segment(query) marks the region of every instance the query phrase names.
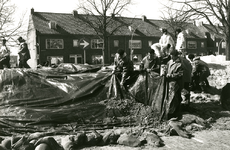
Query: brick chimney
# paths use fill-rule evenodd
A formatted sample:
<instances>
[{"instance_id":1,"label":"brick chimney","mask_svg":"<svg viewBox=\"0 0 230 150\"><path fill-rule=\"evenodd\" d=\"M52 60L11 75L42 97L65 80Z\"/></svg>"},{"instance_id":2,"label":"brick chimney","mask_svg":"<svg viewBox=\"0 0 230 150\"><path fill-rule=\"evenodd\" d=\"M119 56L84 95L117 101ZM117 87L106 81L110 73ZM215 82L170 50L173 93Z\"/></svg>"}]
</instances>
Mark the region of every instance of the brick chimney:
<instances>
[{"instance_id":1,"label":"brick chimney","mask_svg":"<svg viewBox=\"0 0 230 150\"><path fill-rule=\"evenodd\" d=\"M115 14L113 13L111 13L111 17L114 18L115 18Z\"/></svg>"},{"instance_id":2,"label":"brick chimney","mask_svg":"<svg viewBox=\"0 0 230 150\"><path fill-rule=\"evenodd\" d=\"M144 15L142 15L142 21L147 21L147 17Z\"/></svg>"},{"instance_id":3,"label":"brick chimney","mask_svg":"<svg viewBox=\"0 0 230 150\"><path fill-rule=\"evenodd\" d=\"M31 14L34 14L34 8L31 8Z\"/></svg>"},{"instance_id":4,"label":"brick chimney","mask_svg":"<svg viewBox=\"0 0 230 150\"><path fill-rule=\"evenodd\" d=\"M78 11L77 10L73 10L73 12L72 12L74 17L77 17L78 15Z\"/></svg>"}]
</instances>

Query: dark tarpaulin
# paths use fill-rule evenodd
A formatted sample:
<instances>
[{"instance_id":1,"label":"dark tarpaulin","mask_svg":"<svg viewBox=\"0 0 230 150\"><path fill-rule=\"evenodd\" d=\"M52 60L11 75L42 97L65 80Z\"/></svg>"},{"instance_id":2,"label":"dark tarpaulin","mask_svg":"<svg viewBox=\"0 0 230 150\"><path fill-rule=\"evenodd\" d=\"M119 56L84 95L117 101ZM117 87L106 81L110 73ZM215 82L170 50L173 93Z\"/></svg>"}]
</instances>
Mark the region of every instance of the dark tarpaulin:
<instances>
[{"instance_id":1,"label":"dark tarpaulin","mask_svg":"<svg viewBox=\"0 0 230 150\"><path fill-rule=\"evenodd\" d=\"M122 107L125 111L132 104L139 102L152 107L152 108L160 117L162 110L162 106L164 98L163 94L164 90L164 78L154 73L150 74L143 72L136 71L130 81L129 89L127 90L120 86L119 81L115 74L108 72L69 74L65 78L61 78L63 75L56 74L56 78L48 78L41 75L41 70L5 69L7 70L0 70L1 74L0 79L0 135L6 135L15 132L33 132L42 130L39 126L51 125L56 126L60 124L68 124L72 123L83 124L91 123L96 126L100 124L105 124L105 118L113 118L125 116L131 114L113 111L111 114L111 105L115 103L117 107ZM120 120L111 121L116 125L122 122Z\"/></svg>"}]
</instances>

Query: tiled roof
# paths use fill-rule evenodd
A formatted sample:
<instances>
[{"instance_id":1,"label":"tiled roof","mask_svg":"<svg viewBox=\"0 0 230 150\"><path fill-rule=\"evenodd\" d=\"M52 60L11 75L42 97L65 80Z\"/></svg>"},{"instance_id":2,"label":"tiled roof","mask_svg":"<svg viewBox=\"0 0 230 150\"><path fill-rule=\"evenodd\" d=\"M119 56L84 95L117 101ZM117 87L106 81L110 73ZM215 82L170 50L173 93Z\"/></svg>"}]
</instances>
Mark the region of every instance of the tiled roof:
<instances>
[{"instance_id":1,"label":"tiled roof","mask_svg":"<svg viewBox=\"0 0 230 150\"><path fill-rule=\"evenodd\" d=\"M32 15L32 20L35 28L39 33L44 34L65 34L78 35L76 34L85 35L95 35L96 33L93 29L88 26L83 20L82 22L81 16L87 16L82 14L77 14L77 17L72 14L59 13L39 12L33 12ZM131 31L129 30L128 26L132 26L133 29L136 29L134 35L135 36L154 36L158 37L162 35L162 34L159 29L162 28L167 28L167 25L163 23L165 22L162 20L158 20L146 19L146 21L143 21L142 18L137 18L119 17L115 17L112 23L108 25L108 30L106 31L110 32L117 26L121 26L118 31L114 32L113 35L131 35ZM193 23L188 23L187 28L189 29L190 33L187 37L194 38L203 38L205 37L205 33L198 27L192 24ZM48 26L50 21L55 21L57 24L57 29L52 29ZM95 20L92 22L96 23L95 19L99 16L88 16L91 20ZM170 31L168 32L174 34L174 31Z\"/></svg>"}]
</instances>

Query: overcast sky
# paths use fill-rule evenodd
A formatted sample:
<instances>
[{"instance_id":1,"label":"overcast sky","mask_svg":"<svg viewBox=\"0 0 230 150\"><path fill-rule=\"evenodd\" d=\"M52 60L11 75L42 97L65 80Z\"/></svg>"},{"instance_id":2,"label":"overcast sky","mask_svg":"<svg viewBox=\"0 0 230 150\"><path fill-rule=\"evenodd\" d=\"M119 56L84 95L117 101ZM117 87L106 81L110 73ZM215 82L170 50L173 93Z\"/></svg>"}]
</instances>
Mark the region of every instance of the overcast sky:
<instances>
[{"instance_id":1,"label":"overcast sky","mask_svg":"<svg viewBox=\"0 0 230 150\"><path fill-rule=\"evenodd\" d=\"M11 2L15 4L17 8L16 7L16 12L15 14L18 19L22 17L23 13L25 15L24 18L24 28L27 29L29 16L31 8L34 8L35 12L47 12L66 13L70 13L77 8L77 4L78 0L11 0ZM164 1L168 1L166 0L133 0L131 1L135 4L129 6L128 11L129 9L129 12L123 13L122 16L128 17L139 18L143 15L144 15L149 19L160 19L161 14L160 10L162 7L161 2ZM16 53L14 49L12 54Z\"/></svg>"},{"instance_id":2,"label":"overcast sky","mask_svg":"<svg viewBox=\"0 0 230 150\"><path fill-rule=\"evenodd\" d=\"M17 14L21 14L21 13L25 12L29 13L31 8L33 8L36 10L34 11L45 12L49 12L72 13L73 10L76 9L78 0L11 0L11 2L15 3L18 9L17 10ZM146 15L147 18L152 19L157 19L161 18L159 16L161 15L160 10L162 7L162 6L159 1L161 1L159 0L133 0L134 5L128 7L130 12L123 14L123 16L132 17L139 17L142 15ZM162 1L166 1L165 0L161 0L162 3Z\"/></svg>"}]
</instances>

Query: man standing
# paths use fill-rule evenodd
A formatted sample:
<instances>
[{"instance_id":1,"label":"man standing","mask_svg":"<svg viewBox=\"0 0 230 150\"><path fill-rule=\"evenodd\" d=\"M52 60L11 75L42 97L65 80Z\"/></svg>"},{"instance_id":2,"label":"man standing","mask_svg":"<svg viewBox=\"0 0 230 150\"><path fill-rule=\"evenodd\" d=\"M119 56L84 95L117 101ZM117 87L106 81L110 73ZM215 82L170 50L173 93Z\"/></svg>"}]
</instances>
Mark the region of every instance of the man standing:
<instances>
[{"instance_id":1,"label":"man standing","mask_svg":"<svg viewBox=\"0 0 230 150\"><path fill-rule=\"evenodd\" d=\"M174 47L175 45L175 43L173 39L170 34L169 35L167 29L163 29L165 28L161 29L162 35L158 43L155 43L150 47L155 50L156 56L158 56L160 58L165 57L168 53L170 47Z\"/></svg>"},{"instance_id":2,"label":"man standing","mask_svg":"<svg viewBox=\"0 0 230 150\"><path fill-rule=\"evenodd\" d=\"M182 56L185 57L186 55L186 50L185 52L186 48L186 43L185 36L181 29L176 29L176 32L175 32L177 40L175 49L179 51L178 52L182 53Z\"/></svg>"},{"instance_id":3,"label":"man standing","mask_svg":"<svg viewBox=\"0 0 230 150\"><path fill-rule=\"evenodd\" d=\"M134 69L133 66L133 62L129 59L128 58L124 50L122 49L118 49L117 52L114 62L115 64L115 71L118 72L118 77L120 80L120 85L125 86L123 87L127 87L127 81L130 77Z\"/></svg>"},{"instance_id":4,"label":"man standing","mask_svg":"<svg viewBox=\"0 0 230 150\"><path fill-rule=\"evenodd\" d=\"M27 63L27 62L30 58L30 54L27 44L23 38L21 37L20 37L17 39L20 44L19 49L19 53L18 51L19 57L19 68L30 68L30 67Z\"/></svg>"},{"instance_id":5,"label":"man standing","mask_svg":"<svg viewBox=\"0 0 230 150\"><path fill-rule=\"evenodd\" d=\"M161 63L160 65L160 60L156 55L154 50L152 49L150 49L147 55L148 56L145 56L141 62L141 64L143 67L141 68L146 69L147 72L149 72L153 71L160 74L160 67Z\"/></svg>"},{"instance_id":6,"label":"man standing","mask_svg":"<svg viewBox=\"0 0 230 150\"><path fill-rule=\"evenodd\" d=\"M173 39L168 33L167 29L162 29L162 31L163 35L161 37L159 41L159 43L161 47L161 53L162 51L164 56L165 55L168 53L169 47L170 44L170 47L174 47L175 45L175 43Z\"/></svg>"},{"instance_id":7,"label":"man standing","mask_svg":"<svg viewBox=\"0 0 230 150\"><path fill-rule=\"evenodd\" d=\"M0 69L9 68L10 68L10 51L6 46L6 39L4 38L1 39L2 44L0 50Z\"/></svg>"},{"instance_id":8,"label":"man standing","mask_svg":"<svg viewBox=\"0 0 230 150\"><path fill-rule=\"evenodd\" d=\"M172 59L167 63L166 74L166 80L167 94L166 99L167 97L166 104L166 119L169 119L167 120L174 118L180 119L182 115L181 112L181 103L182 99L181 95L181 91L183 87L183 78L184 72L181 60L179 57L179 54L177 50L176 51L174 47L171 47L169 53Z\"/></svg>"}]
</instances>

